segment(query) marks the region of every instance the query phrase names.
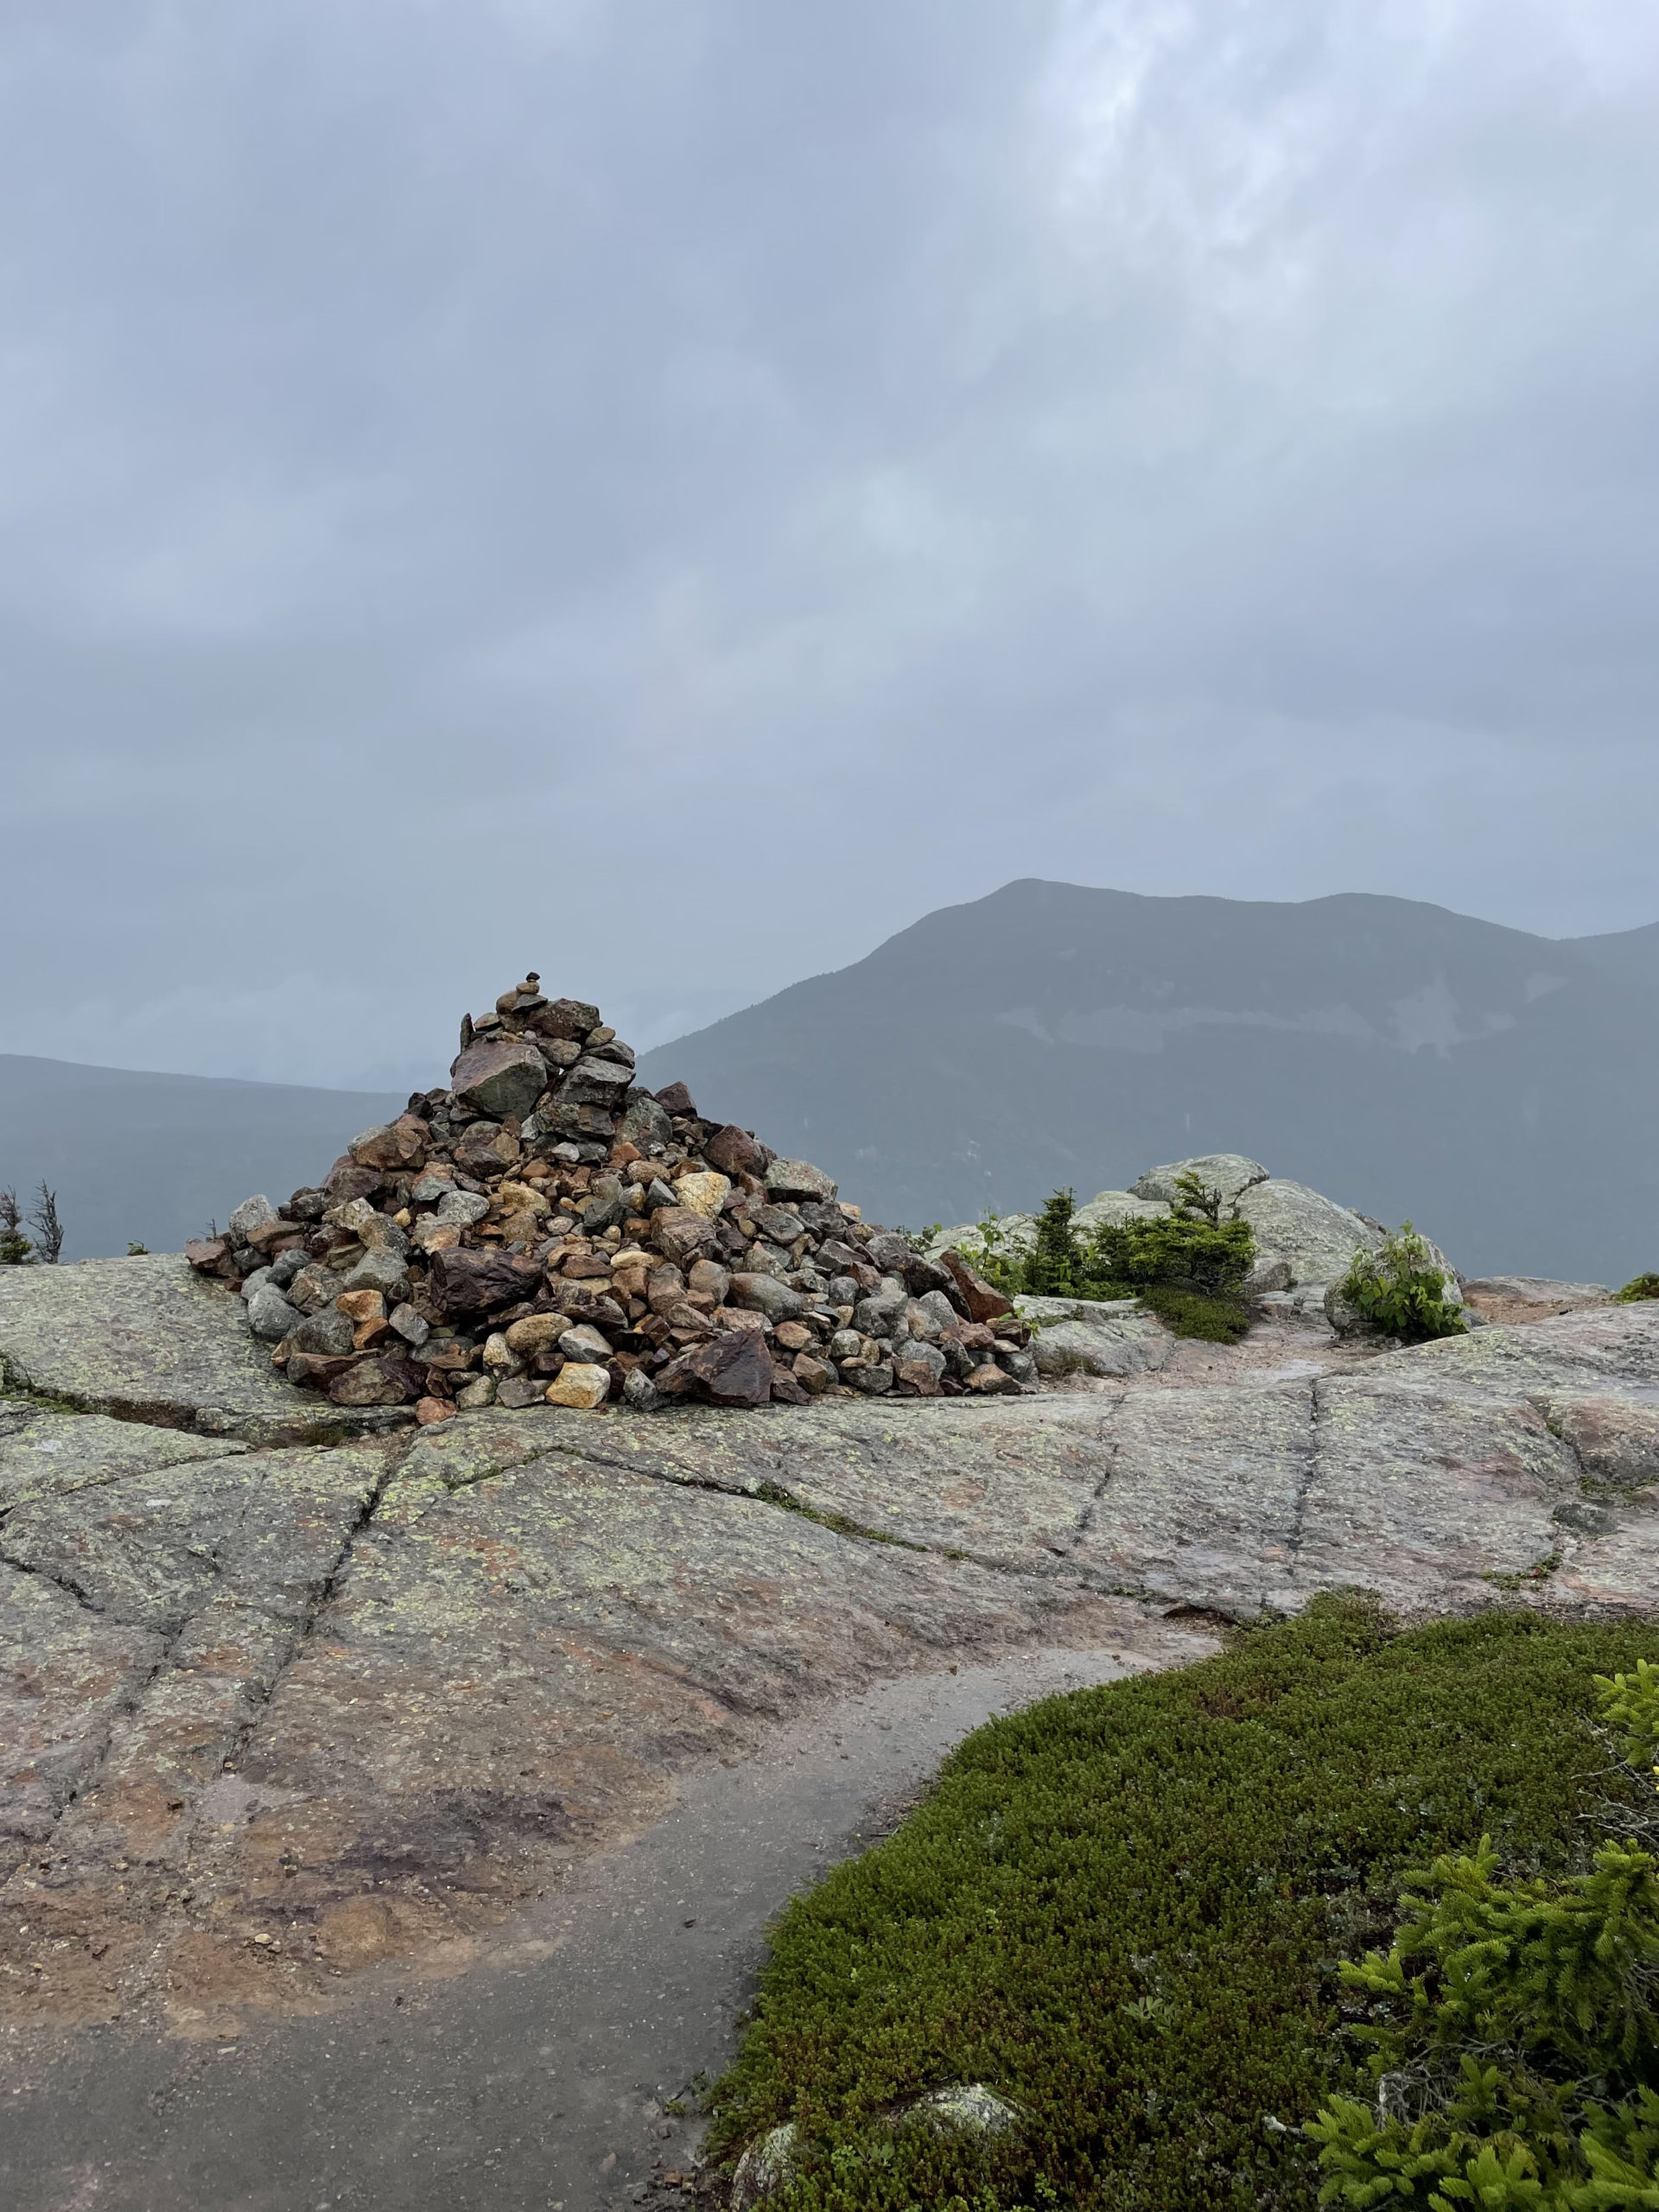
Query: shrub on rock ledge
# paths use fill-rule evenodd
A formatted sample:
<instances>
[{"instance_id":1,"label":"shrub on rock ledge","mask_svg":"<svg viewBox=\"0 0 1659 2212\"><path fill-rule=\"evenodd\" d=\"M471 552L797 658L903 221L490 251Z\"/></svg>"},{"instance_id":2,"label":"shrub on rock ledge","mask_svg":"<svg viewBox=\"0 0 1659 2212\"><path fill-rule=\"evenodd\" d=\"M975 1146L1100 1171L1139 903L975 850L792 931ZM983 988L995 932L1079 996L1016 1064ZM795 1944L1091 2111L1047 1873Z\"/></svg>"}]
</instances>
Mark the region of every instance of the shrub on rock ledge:
<instances>
[{"instance_id":1,"label":"shrub on rock ledge","mask_svg":"<svg viewBox=\"0 0 1659 2212\"><path fill-rule=\"evenodd\" d=\"M1173 1211L1166 1216L1098 1224L1084 1238L1074 1228L1075 1198L1071 1189L1057 1190L1044 1206L1029 1252L1004 1249L990 1219L982 1225L984 1274L1005 1294L1108 1300L1136 1296L1178 1335L1222 1342L1236 1341L1249 1324L1243 1286L1256 1256L1253 1230L1247 1220L1221 1218L1224 1201L1189 1176L1181 1179Z\"/></svg>"},{"instance_id":2,"label":"shrub on rock ledge","mask_svg":"<svg viewBox=\"0 0 1659 2212\"><path fill-rule=\"evenodd\" d=\"M1467 1332L1455 1277L1438 1259L1427 1241L1407 1221L1376 1251L1358 1251L1335 1293L1366 1325L1410 1344Z\"/></svg>"}]
</instances>

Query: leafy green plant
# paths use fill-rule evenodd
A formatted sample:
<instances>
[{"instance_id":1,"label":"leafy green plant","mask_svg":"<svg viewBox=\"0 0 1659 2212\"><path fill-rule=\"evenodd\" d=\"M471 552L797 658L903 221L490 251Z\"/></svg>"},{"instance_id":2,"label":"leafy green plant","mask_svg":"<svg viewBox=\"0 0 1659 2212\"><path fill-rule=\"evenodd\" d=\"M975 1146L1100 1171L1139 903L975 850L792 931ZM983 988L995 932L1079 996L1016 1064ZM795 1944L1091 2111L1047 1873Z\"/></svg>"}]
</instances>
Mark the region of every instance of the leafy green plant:
<instances>
[{"instance_id":1,"label":"leafy green plant","mask_svg":"<svg viewBox=\"0 0 1659 2212\"><path fill-rule=\"evenodd\" d=\"M1307 2128L1326 2175L1319 2201L1362 2211L1402 2196L1443 2212L1472 2203L1498 2212L1624 2212L1659 2205L1659 2039L1654 1999L1659 1978L1659 1860L1630 1840L1604 1842L1590 1871L1565 1878L1499 1878L1497 1851L1484 1833L1473 1854L1448 1854L1407 1877L1393 1948L1343 1968L1344 1982L1364 1993L1384 2017L1354 2031L1372 2047L1373 2102L1333 2094ZM1659 1675L1643 1659L1633 1674L1595 1677L1605 1722L1619 1729L1627 1763L1650 1763L1659 1746Z\"/></svg>"},{"instance_id":2,"label":"leafy green plant","mask_svg":"<svg viewBox=\"0 0 1659 2212\"><path fill-rule=\"evenodd\" d=\"M1453 1278L1434 1259L1426 1241L1408 1220L1376 1251L1358 1251L1338 1287L1339 1295L1380 1330L1411 1344L1466 1333L1467 1324L1459 1309L1444 1297Z\"/></svg>"},{"instance_id":3,"label":"leafy green plant","mask_svg":"<svg viewBox=\"0 0 1659 2212\"><path fill-rule=\"evenodd\" d=\"M1614 1294L1616 1302L1637 1302L1659 1298L1659 1274L1649 1272L1639 1275Z\"/></svg>"},{"instance_id":4,"label":"leafy green plant","mask_svg":"<svg viewBox=\"0 0 1659 2212\"><path fill-rule=\"evenodd\" d=\"M130 1241L127 1249L127 1256L148 1255L149 1251L148 1245L139 1241Z\"/></svg>"},{"instance_id":5,"label":"leafy green plant","mask_svg":"<svg viewBox=\"0 0 1659 2212\"><path fill-rule=\"evenodd\" d=\"M899 1224L894 1232L906 1242L913 1251L919 1255L925 1255L933 1240L938 1236L943 1228L943 1224L938 1222L918 1230L912 1230Z\"/></svg>"},{"instance_id":6,"label":"leafy green plant","mask_svg":"<svg viewBox=\"0 0 1659 2212\"><path fill-rule=\"evenodd\" d=\"M767 2212L899 2212L922 2205L998 2212L1057 2200L1080 2212L1306 2212L1320 2177L1300 2117L1376 2086L1339 2025L1371 1993L1342 1987L1335 1961L1390 1942L1403 1869L1494 1847L1552 1891L1590 1867L1581 1816L1600 1797L1634 1821L1655 1805L1648 1778L1599 1758L1592 1675L1632 1675L1654 1632L1640 1623L1560 1622L1510 1607L1402 1633L1377 1608L1351 1594L1318 1599L1298 1620L1251 1630L1203 1663L1052 1700L976 1731L949 1759L934 1789L886 1842L838 1867L781 1916L740 2056L712 2095L714 2154L727 2160L774 2126L795 2121L802 2146L797 2173ZM994 2140L894 2128L895 2110L948 2082L982 2082L1019 2109L1020 2128ZM1411 2126L1422 2116L1408 2071L1387 2097ZM1624 2200L1607 2197L1572 2212L1624 2212Z\"/></svg>"}]
</instances>

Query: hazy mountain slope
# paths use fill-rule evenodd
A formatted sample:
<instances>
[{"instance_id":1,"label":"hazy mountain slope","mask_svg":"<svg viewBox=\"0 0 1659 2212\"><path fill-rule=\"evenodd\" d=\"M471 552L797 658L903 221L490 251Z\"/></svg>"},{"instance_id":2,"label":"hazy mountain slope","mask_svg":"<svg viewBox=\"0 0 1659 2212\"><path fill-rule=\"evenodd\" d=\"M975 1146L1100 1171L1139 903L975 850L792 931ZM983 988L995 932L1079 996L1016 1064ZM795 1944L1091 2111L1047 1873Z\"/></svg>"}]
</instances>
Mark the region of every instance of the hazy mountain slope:
<instances>
[{"instance_id":1,"label":"hazy mountain slope","mask_svg":"<svg viewBox=\"0 0 1659 2212\"><path fill-rule=\"evenodd\" d=\"M703 1110L733 1117L820 1161L880 1217L916 1223L1034 1203L1061 1181L1086 1194L1173 1155L1236 1148L1384 1219L1415 1216L1470 1273L1514 1270L1617 1281L1659 1262L1659 1151L1650 1140L1659 1095L1659 983L1611 938L1567 944L1514 931L1415 902L1352 894L1295 905L1153 898L1026 880L977 902L931 913L848 969L814 978L643 1058L645 1082L685 1078Z\"/></svg>"},{"instance_id":2,"label":"hazy mountain slope","mask_svg":"<svg viewBox=\"0 0 1659 2212\"><path fill-rule=\"evenodd\" d=\"M1611 976L1641 987L1659 988L1659 922L1624 932L1590 937L1564 941L1569 948Z\"/></svg>"},{"instance_id":3,"label":"hazy mountain slope","mask_svg":"<svg viewBox=\"0 0 1659 2212\"><path fill-rule=\"evenodd\" d=\"M296 1186L321 1176L358 1130L401 1111L407 1094L396 1096L117 1070L22 1056L0 1055L0 1181L26 1196L43 1179L56 1190L67 1232L64 1258L124 1253L131 1239L158 1250L177 1249L214 1215L221 1224L241 1198L260 1191L279 1200Z\"/></svg>"}]
</instances>

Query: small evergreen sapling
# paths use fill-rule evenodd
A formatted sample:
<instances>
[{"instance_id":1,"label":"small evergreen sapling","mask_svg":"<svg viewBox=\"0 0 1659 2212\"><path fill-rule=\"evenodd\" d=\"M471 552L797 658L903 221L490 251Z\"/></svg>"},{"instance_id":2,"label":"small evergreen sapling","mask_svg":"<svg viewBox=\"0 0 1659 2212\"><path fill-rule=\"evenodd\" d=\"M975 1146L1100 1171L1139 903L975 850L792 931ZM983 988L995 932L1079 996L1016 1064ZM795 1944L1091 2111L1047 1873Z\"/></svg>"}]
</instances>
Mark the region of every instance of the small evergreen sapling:
<instances>
[{"instance_id":1,"label":"small evergreen sapling","mask_svg":"<svg viewBox=\"0 0 1659 2212\"><path fill-rule=\"evenodd\" d=\"M1408 1916L1390 1951L1343 1967L1343 1980L1383 2005L1393 2018L1357 2032L1371 2044L1376 2106L1334 2095L1307 2128L1326 2175L1319 2201L1364 2212L1402 2198L1443 2212L1656 2212L1659 2200L1659 2044L1654 1999L1659 1981L1659 1861L1635 1843L1609 1840L1597 1852L1592 1872L1566 1881L1501 1880L1490 1837L1472 1857L1447 1856L1408 1878L1400 1905ZM1605 1720L1616 1730L1626 1764L1650 1766L1659 1751L1659 1671L1641 1661L1636 1674L1596 1678Z\"/></svg>"},{"instance_id":2,"label":"small evergreen sapling","mask_svg":"<svg viewBox=\"0 0 1659 2212\"><path fill-rule=\"evenodd\" d=\"M22 1213L15 1188L0 1189L0 1264L19 1265L30 1263L34 1257L34 1244L22 1231Z\"/></svg>"}]
</instances>

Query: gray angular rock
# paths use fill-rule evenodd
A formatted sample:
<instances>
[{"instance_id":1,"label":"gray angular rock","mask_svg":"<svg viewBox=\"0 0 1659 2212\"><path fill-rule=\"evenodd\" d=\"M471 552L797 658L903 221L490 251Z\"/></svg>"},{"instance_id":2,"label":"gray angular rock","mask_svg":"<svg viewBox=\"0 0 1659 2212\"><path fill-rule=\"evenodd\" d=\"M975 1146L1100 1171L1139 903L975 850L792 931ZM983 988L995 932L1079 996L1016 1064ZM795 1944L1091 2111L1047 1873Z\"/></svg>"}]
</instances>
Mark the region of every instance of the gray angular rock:
<instances>
[{"instance_id":1,"label":"gray angular rock","mask_svg":"<svg viewBox=\"0 0 1659 2212\"><path fill-rule=\"evenodd\" d=\"M272 1283L268 1282L261 1286L247 1302L247 1323L255 1338L277 1344L302 1324L304 1318Z\"/></svg>"},{"instance_id":2,"label":"gray angular rock","mask_svg":"<svg viewBox=\"0 0 1659 2212\"><path fill-rule=\"evenodd\" d=\"M1286 1179L1266 1178L1243 1191L1236 1198L1237 1216L1249 1223L1255 1238L1258 1259L1250 1289L1288 1289L1306 1282L1332 1282L1344 1274L1356 1252L1380 1247L1385 1233L1355 1212L1303 1185ZM1288 1281L1275 1279L1288 1272ZM1275 1280L1265 1279L1270 1270Z\"/></svg>"},{"instance_id":3,"label":"gray angular rock","mask_svg":"<svg viewBox=\"0 0 1659 2212\"><path fill-rule=\"evenodd\" d=\"M452 1084L456 1102L476 1115L500 1122L511 1117L521 1122L528 1116L548 1083L549 1071L538 1051L526 1037L493 1033L480 1036L461 1054L452 1068Z\"/></svg>"},{"instance_id":4,"label":"gray angular rock","mask_svg":"<svg viewBox=\"0 0 1659 2212\"><path fill-rule=\"evenodd\" d=\"M260 1194L245 1198L232 1211L229 1218L227 1231L235 1245L243 1246L249 1243L255 1231L278 1220L278 1211L266 1196Z\"/></svg>"},{"instance_id":5,"label":"gray angular rock","mask_svg":"<svg viewBox=\"0 0 1659 2212\"><path fill-rule=\"evenodd\" d=\"M842 1370L843 1379L857 1389L871 1395L885 1395L892 1390L896 1378L893 1368L890 1363L884 1362L850 1367Z\"/></svg>"},{"instance_id":6,"label":"gray angular rock","mask_svg":"<svg viewBox=\"0 0 1659 2212\"><path fill-rule=\"evenodd\" d=\"M293 1350L327 1357L342 1357L354 1349L355 1324L335 1306L329 1304L301 1319L292 1331L289 1341Z\"/></svg>"},{"instance_id":7,"label":"gray angular rock","mask_svg":"<svg viewBox=\"0 0 1659 2212\"><path fill-rule=\"evenodd\" d=\"M767 1167L765 1179L768 1195L775 1199L826 1202L836 1198L838 1185L823 1171L804 1160L781 1159L774 1160Z\"/></svg>"},{"instance_id":8,"label":"gray angular rock","mask_svg":"<svg viewBox=\"0 0 1659 2212\"><path fill-rule=\"evenodd\" d=\"M587 1324L579 1324L562 1332L558 1339L559 1349L568 1359L588 1364L605 1364L612 1357L612 1345L597 1328Z\"/></svg>"},{"instance_id":9,"label":"gray angular rock","mask_svg":"<svg viewBox=\"0 0 1659 2212\"><path fill-rule=\"evenodd\" d=\"M891 1293L871 1295L859 1300L855 1309L855 1324L861 1331L873 1337L884 1338L892 1335L894 1325L908 1302L907 1294L901 1291L896 1295Z\"/></svg>"},{"instance_id":10,"label":"gray angular rock","mask_svg":"<svg viewBox=\"0 0 1659 2212\"><path fill-rule=\"evenodd\" d=\"M442 1225L463 1228L483 1219L488 1213L489 1199L481 1193L451 1188L447 1190L438 1203L434 1218Z\"/></svg>"},{"instance_id":11,"label":"gray angular rock","mask_svg":"<svg viewBox=\"0 0 1659 2212\"><path fill-rule=\"evenodd\" d=\"M1131 1196L1172 1205L1177 1198L1176 1179L1189 1171L1197 1176L1206 1190L1218 1190L1225 1202L1235 1203L1247 1189L1268 1180L1269 1171L1260 1163L1240 1154L1220 1154L1198 1156L1154 1167L1143 1173L1130 1187Z\"/></svg>"},{"instance_id":12,"label":"gray angular rock","mask_svg":"<svg viewBox=\"0 0 1659 2212\"><path fill-rule=\"evenodd\" d=\"M640 1152L648 1154L654 1147L667 1147L673 1140L672 1121L649 1092L635 1090L630 1090L618 1130L619 1137L633 1144Z\"/></svg>"},{"instance_id":13,"label":"gray angular rock","mask_svg":"<svg viewBox=\"0 0 1659 2212\"><path fill-rule=\"evenodd\" d=\"M1103 1226L1120 1226L1128 1222L1166 1218L1171 1209L1162 1199L1148 1199L1127 1191L1108 1190L1098 1192L1084 1204L1077 1207L1072 1217L1074 1229L1082 1236Z\"/></svg>"},{"instance_id":14,"label":"gray angular rock","mask_svg":"<svg viewBox=\"0 0 1659 2212\"><path fill-rule=\"evenodd\" d=\"M731 2212L749 2212L789 2184L795 2176L798 2157L798 2131L795 2123L790 2121L769 2131L745 2151L734 2173L729 2200Z\"/></svg>"},{"instance_id":15,"label":"gray angular rock","mask_svg":"<svg viewBox=\"0 0 1659 2212\"><path fill-rule=\"evenodd\" d=\"M632 1084L632 1070L613 1060L586 1057L577 1062L565 1075L557 1090L560 1106L594 1105L612 1112L619 1111Z\"/></svg>"},{"instance_id":16,"label":"gray angular rock","mask_svg":"<svg viewBox=\"0 0 1659 2212\"><path fill-rule=\"evenodd\" d=\"M943 1351L935 1344L921 1338L912 1338L905 1343L896 1356L904 1365L923 1365L937 1379L947 1371L948 1363Z\"/></svg>"},{"instance_id":17,"label":"gray angular rock","mask_svg":"<svg viewBox=\"0 0 1659 2212\"><path fill-rule=\"evenodd\" d=\"M1159 1371L1169 1359L1176 1341L1157 1319L1141 1312L1134 1300L1099 1301L1023 1297L1014 1301L1019 1317L1036 1325L1030 1352L1037 1374L1051 1379L1078 1375L1104 1378Z\"/></svg>"},{"instance_id":18,"label":"gray angular rock","mask_svg":"<svg viewBox=\"0 0 1659 2212\"><path fill-rule=\"evenodd\" d=\"M624 1382L622 1394L623 1402L632 1410L648 1413L659 1409L665 1402L644 1369L635 1368L628 1373Z\"/></svg>"},{"instance_id":19,"label":"gray angular rock","mask_svg":"<svg viewBox=\"0 0 1659 2212\"><path fill-rule=\"evenodd\" d=\"M389 1247L366 1250L346 1274L341 1286L342 1291L374 1290L385 1294L389 1302L401 1300L408 1291L408 1268L405 1255Z\"/></svg>"},{"instance_id":20,"label":"gray angular rock","mask_svg":"<svg viewBox=\"0 0 1659 2212\"><path fill-rule=\"evenodd\" d=\"M804 1307L801 1295L769 1274L744 1271L732 1274L729 1301L732 1305L760 1313L772 1322L798 1318Z\"/></svg>"},{"instance_id":21,"label":"gray angular rock","mask_svg":"<svg viewBox=\"0 0 1659 2212\"><path fill-rule=\"evenodd\" d=\"M1019 2124L1019 2112L1014 2105L982 2083L948 2085L927 2093L895 2115L895 2125L920 2125L941 2133L964 2133L991 2139L1008 2133Z\"/></svg>"},{"instance_id":22,"label":"gray angular rock","mask_svg":"<svg viewBox=\"0 0 1659 2212\"><path fill-rule=\"evenodd\" d=\"M391 1329L410 1345L417 1349L425 1344L431 1334L430 1325L411 1304L404 1303L396 1306L388 1318Z\"/></svg>"}]
</instances>

